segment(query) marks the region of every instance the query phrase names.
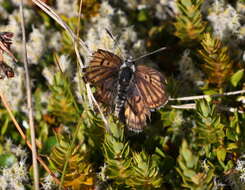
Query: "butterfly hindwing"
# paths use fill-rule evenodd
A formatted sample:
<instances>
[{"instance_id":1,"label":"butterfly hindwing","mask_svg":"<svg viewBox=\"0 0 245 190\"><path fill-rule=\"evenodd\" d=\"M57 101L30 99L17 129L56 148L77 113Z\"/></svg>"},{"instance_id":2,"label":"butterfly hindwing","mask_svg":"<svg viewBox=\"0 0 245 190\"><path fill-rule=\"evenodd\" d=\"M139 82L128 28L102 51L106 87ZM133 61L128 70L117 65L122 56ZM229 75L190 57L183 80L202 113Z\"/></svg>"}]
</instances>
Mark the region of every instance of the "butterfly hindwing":
<instances>
[{"instance_id":1,"label":"butterfly hindwing","mask_svg":"<svg viewBox=\"0 0 245 190\"><path fill-rule=\"evenodd\" d=\"M134 80L132 85L128 93L128 98L125 105L125 123L129 129L133 131L138 132L142 131L144 127L147 123L146 122L147 118L150 118L150 110L157 108L163 105L167 102L168 98L165 90L166 86L165 80L162 74L154 69L143 65L136 66L136 71L134 74Z\"/></svg>"},{"instance_id":2,"label":"butterfly hindwing","mask_svg":"<svg viewBox=\"0 0 245 190\"><path fill-rule=\"evenodd\" d=\"M139 94L138 90L135 88L134 87L132 95L127 99L125 106L125 110L124 114L125 118L125 124L127 125L128 129L137 132L139 132L143 130L143 128L146 124L147 117L150 117L150 113L149 109L145 106L143 99Z\"/></svg>"},{"instance_id":3,"label":"butterfly hindwing","mask_svg":"<svg viewBox=\"0 0 245 190\"><path fill-rule=\"evenodd\" d=\"M113 104L116 94L117 84L115 79L113 78L108 78L108 79L104 81L104 83L97 87L95 96L96 100L98 100L103 103L111 106Z\"/></svg>"}]
</instances>

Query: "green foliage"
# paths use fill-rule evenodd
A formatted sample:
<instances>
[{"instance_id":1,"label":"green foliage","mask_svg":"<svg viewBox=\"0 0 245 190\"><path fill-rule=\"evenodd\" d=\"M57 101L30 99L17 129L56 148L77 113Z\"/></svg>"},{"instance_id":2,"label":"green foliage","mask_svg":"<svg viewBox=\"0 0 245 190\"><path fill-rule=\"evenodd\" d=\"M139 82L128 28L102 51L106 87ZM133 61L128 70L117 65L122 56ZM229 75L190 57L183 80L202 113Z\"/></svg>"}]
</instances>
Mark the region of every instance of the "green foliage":
<instances>
[{"instance_id":1,"label":"green foliage","mask_svg":"<svg viewBox=\"0 0 245 190\"><path fill-rule=\"evenodd\" d=\"M76 121L80 117L79 112L80 112L76 102L73 94L72 93L71 84L68 78L63 73L59 72L55 74L53 81L54 84L50 87L52 94L49 100L48 110L52 113L52 115L56 116L59 122L66 124L69 123Z\"/></svg>"},{"instance_id":2,"label":"green foliage","mask_svg":"<svg viewBox=\"0 0 245 190\"><path fill-rule=\"evenodd\" d=\"M64 179L63 184L65 187L69 187L74 190L85 189L92 189L92 187L94 183L94 172L93 172L91 164L89 163L87 159L86 148L84 145L80 144L75 146L73 145L68 141L60 137L58 145L57 145L53 148L51 153L50 156L50 162L53 167L54 167L55 171L58 171L59 173L64 175Z\"/></svg>"},{"instance_id":3,"label":"green foliage","mask_svg":"<svg viewBox=\"0 0 245 190\"><path fill-rule=\"evenodd\" d=\"M86 0L82 2L82 11L84 15L86 18L90 18L96 16L98 14L100 6L100 2L99 4L98 0Z\"/></svg>"},{"instance_id":4,"label":"green foliage","mask_svg":"<svg viewBox=\"0 0 245 190\"><path fill-rule=\"evenodd\" d=\"M231 78L231 82L234 87L236 87L242 78L244 74L244 69L241 69L239 70L235 73L233 74Z\"/></svg>"},{"instance_id":5,"label":"green foliage","mask_svg":"<svg viewBox=\"0 0 245 190\"><path fill-rule=\"evenodd\" d=\"M230 59L228 47L224 46L220 40L218 39L213 38L211 34L210 33L206 33L203 38L202 42L201 43L203 49L198 51L201 57L205 63L203 66L203 68L208 77L208 82L212 84L215 84L219 88L223 87L227 79L229 79L229 78L232 73L233 61Z\"/></svg>"},{"instance_id":6,"label":"green foliage","mask_svg":"<svg viewBox=\"0 0 245 190\"><path fill-rule=\"evenodd\" d=\"M231 117L230 123L230 127L228 128L226 128L226 137L230 140L235 142L238 141L242 134L241 133L241 128L239 122L239 117L237 113L235 115Z\"/></svg>"},{"instance_id":7,"label":"green foliage","mask_svg":"<svg viewBox=\"0 0 245 190\"><path fill-rule=\"evenodd\" d=\"M195 135L195 140L198 146L202 146L205 144L209 145L210 144L222 144L225 135L223 130L223 126L220 122L220 118L216 112L215 111L215 105L211 105L206 101L198 101L196 104L196 127L193 128L193 132Z\"/></svg>"},{"instance_id":8,"label":"green foliage","mask_svg":"<svg viewBox=\"0 0 245 190\"><path fill-rule=\"evenodd\" d=\"M0 157L0 167L2 168L6 168L10 166L14 163L17 162L17 159L15 155L11 153L4 153L6 154L1 154Z\"/></svg>"},{"instance_id":9,"label":"green foliage","mask_svg":"<svg viewBox=\"0 0 245 190\"><path fill-rule=\"evenodd\" d=\"M116 184L124 184L126 180L130 177L130 166L132 158L131 157L129 144L124 140L123 129L122 127L119 127L111 125L112 133L112 135L108 134L105 135L105 140L103 146L104 153L105 157L105 163L107 164L105 172L107 176L108 175L110 179L114 179Z\"/></svg>"},{"instance_id":10,"label":"green foliage","mask_svg":"<svg viewBox=\"0 0 245 190\"><path fill-rule=\"evenodd\" d=\"M203 33L206 27L206 22L203 21L201 13L200 8L203 2L203 0L178 0L177 2L177 6L180 13L179 14L176 18L176 23L175 21L174 25L176 29L175 35L181 39L183 43L191 45L190 42L197 40L197 41L201 40L202 36L201 34Z\"/></svg>"},{"instance_id":11,"label":"green foliage","mask_svg":"<svg viewBox=\"0 0 245 190\"><path fill-rule=\"evenodd\" d=\"M227 164L227 166L226 167L224 162L226 157L227 151L227 150L224 144L224 140L225 136L224 127L221 123L220 121L220 117L218 115L215 110L215 106L214 105L210 105L207 101L198 101L196 107L197 105L197 111L196 124L197 126L193 128L193 131L195 138L194 142L197 147L202 149L202 151L199 151L200 156L201 155L205 154L206 158L213 159L215 155L216 156L218 160L223 167L227 169L230 167L231 162Z\"/></svg>"},{"instance_id":12,"label":"green foliage","mask_svg":"<svg viewBox=\"0 0 245 190\"><path fill-rule=\"evenodd\" d=\"M48 159L49 168L56 174L63 187L76 190L90 190L94 189L117 190L152 190L156 189L167 190L180 190L184 189L199 190L205 190L244 189L244 166L240 171L236 168L245 151L245 131L244 96L226 96L205 100L195 101L195 109L182 109L190 106L194 106L194 102L187 102L170 100L166 106L153 112L147 126L142 133L134 133L121 123L113 116L113 112L104 112L108 124L106 128L96 106L91 108L90 96L88 97L86 86L82 78L83 74L74 50L74 42L66 31L49 16L40 9L31 9L38 16L31 18L35 25L35 31L41 33L33 36L35 43L38 37L46 39L48 46L57 38L58 44L47 48L41 57L40 64L30 66L30 71L32 82L34 121L36 129L36 140L40 157ZM74 5L74 14L67 14L57 6L57 12L67 24L75 33L80 30L78 36L89 46L103 48L102 42L108 43L108 37L104 29L112 30L116 38L121 35L123 40L116 43L123 53L137 57L136 52L149 52L163 46L168 47L163 51L142 59L143 64L151 62L157 65L157 70L164 73L168 82L167 91L171 98L240 90L244 88L244 73L241 43L236 40L224 41L207 32L212 31L208 12L200 8L207 2L200 0L185 0L153 2L140 1L126 1L122 3L115 1L84 0L82 8L82 16L76 13L80 1L74 2L68 10ZM29 161L31 156L30 151L22 155L14 144L24 144L16 130L5 108L1 106L0 111L0 182L3 178L3 171L24 158ZM17 121L29 137L28 116L24 98L14 112ZM4 11L0 16L4 23L14 23L16 16L15 5L10 1L5 0L2 4L4 9L15 14L9 20ZM59 68L68 68L61 60L62 55L69 55L70 61L69 69L54 73L52 67L54 54L59 56ZM89 60L78 42L77 47L83 63L88 64ZM40 172L41 184L45 183L44 177L48 174L40 165ZM30 38L31 27L28 25L27 39ZM28 162L28 171L32 172L32 166ZM44 73L45 68L49 71L48 77ZM52 77L47 88L47 78ZM169 2L177 2L173 8ZM19 32L14 43L18 43ZM11 143L6 143L6 139L12 139ZM62 37L53 36L52 33L58 34ZM180 109L174 104L182 104ZM38 44L34 47L39 51ZM30 9L25 7L25 11L30 11ZM5 92L12 91L10 87ZM97 89L92 87L93 93ZM51 1L55 4L60 1ZM124 34L124 29L129 30ZM15 46L20 48L20 43ZM22 66L19 62L17 67ZM16 100L12 98L10 102Z\"/></svg>"},{"instance_id":13,"label":"green foliage","mask_svg":"<svg viewBox=\"0 0 245 190\"><path fill-rule=\"evenodd\" d=\"M181 176L183 181L182 186L188 189L195 190L209 190L213 189L213 184L212 182L214 174L214 169L211 168L211 165L207 170L201 171L199 157L195 155L189 147L186 141L184 139L180 148L180 156L179 154L177 161L179 166L180 167L176 168L178 172Z\"/></svg>"},{"instance_id":14,"label":"green foliage","mask_svg":"<svg viewBox=\"0 0 245 190\"><path fill-rule=\"evenodd\" d=\"M227 172L225 178L226 176L226 179L232 188L232 190L240 190L245 188L245 183L242 181L241 181L239 177L240 177L241 173L235 170L232 169Z\"/></svg>"},{"instance_id":15,"label":"green foliage","mask_svg":"<svg viewBox=\"0 0 245 190\"><path fill-rule=\"evenodd\" d=\"M150 189L160 187L163 181L163 177L161 176L159 172L159 168L156 162L152 157L148 155L144 152L140 152L142 153L133 153L133 168L132 168L134 173L133 174L134 177L129 178L128 182L127 183L131 186L136 188L137 189Z\"/></svg>"},{"instance_id":16,"label":"green foliage","mask_svg":"<svg viewBox=\"0 0 245 190\"><path fill-rule=\"evenodd\" d=\"M5 110L2 110L0 113L1 119L2 117L2 123L3 121L1 128L1 135L4 136L8 129L9 125L9 123L10 119Z\"/></svg>"},{"instance_id":17,"label":"green foliage","mask_svg":"<svg viewBox=\"0 0 245 190\"><path fill-rule=\"evenodd\" d=\"M163 176L161 176L157 162L153 160L151 155L149 155L144 151L139 153L132 150L129 145L126 141L123 133L124 131L122 127L111 124L110 126L112 130L112 134L105 134L105 141L103 145L105 160L106 165L101 176L107 176L108 179L113 179L114 183L124 188L143 189L149 189L156 188L160 187L163 181Z\"/></svg>"},{"instance_id":18,"label":"green foliage","mask_svg":"<svg viewBox=\"0 0 245 190\"><path fill-rule=\"evenodd\" d=\"M137 18L139 22L143 22L147 20L148 17L147 12L147 11L143 9L143 10L140 11L138 15L138 18Z\"/></svg>"}]
</instances>

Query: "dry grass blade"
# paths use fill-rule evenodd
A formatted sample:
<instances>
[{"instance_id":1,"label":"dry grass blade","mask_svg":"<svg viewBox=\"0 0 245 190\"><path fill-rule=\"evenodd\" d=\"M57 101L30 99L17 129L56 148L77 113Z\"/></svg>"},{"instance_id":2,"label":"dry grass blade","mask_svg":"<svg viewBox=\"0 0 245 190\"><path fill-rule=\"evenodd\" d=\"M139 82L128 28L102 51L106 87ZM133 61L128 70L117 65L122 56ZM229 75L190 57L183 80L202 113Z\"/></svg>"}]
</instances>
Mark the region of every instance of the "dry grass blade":
<instances>
[{"instance_id":1,"label":"dry grass blade","mask_svg":"<svg viewBox=\"0 0 245 190\"><path fill-rule=\"evenodd\" d=\"M95 105L99 111L99 112L101 115L102 119L105 124L105 129L106 127L107 132L110 132L110 130L108 126L108 122L105 117L98 103L94 97L90 86L91 85L87 84L86 85L88 100L89 103L91 108L93 109L93 101ZM80 66L80 67L84 68L84 63L83 65L82 60L79 53L78 47L76 42L75 41L74 46L78 62ZM81 14L82 6L82 1L80 2L79 11L79 15ZM80 27L79 29L80 25L80 22L78 22L78 25L77 38L79 38L79 33ZM79 69L79 72L81 72L81 69Z\"/></svg>"},{"instance_id":2,"label":"dry grass blade","mask_svg":"<svg viewBox=\"0 0 245 190\"><path fill-rule=\"evenodd\" d=\"M79 64L83 67L84 67L84 63L83 65L82 60L80 57L80 55L74 39L77 39L84 49L86 49L89 54L91 54L90 50L88 48L84 42L77 36L73 33L73 32L67 25L52 9L52 8L47 5L41 1L39 0L31 0L38 6L51 17L63 27L70 35L75 45L75 50L78 60ZM86 85L87 90L88 94L88 95L94 103L98 109L101 115L103 121L104 121L107 131L109 130L108 127L108 123L99 106L92 93L91 89L89 85Z\"/></svg>"},{"instance_id":3,"label":"dry grass blade","mask_svg":"<svg viewBox=\"0 0 245 190\"><path fill-rule=\"evenodd\" d=\"M37 154L36 141L35 134L34 119L33 112L32 101L31 86L29 72L28 65L27 54L25 32L24 14L23 11L23 0L21 0L20 3L21 24L22 34L23 54L24 60L24 64L26 79L26 87L27 99L28 111L28 115L30 130L31 137L32 155L33 170L34 180L34 184L35 190L39 190L39 172L37 158Z\"/></svg>"},{"instance_id":4,"label":"dry grass blade","mask_svg":"<svg viewBox=\"0 0 245 190\"><path fill-rule=\"evenodd\" d=\"M91 52L88 48L84 41L83 41L78 37L77 37L67 24L57 15L53 9L43 2L39 0L32 0L32 2L36 4L39 7L47 14L63 27L68 33L73 41L75 41L75 39L79 42L82 48L90 54L91 54Z\"/></svg>"},{"instance_id":5,"label":"dry grass blade","mask_svg":"<svg viewBox=\"0 0 245 190\"><path fill-rule=\"evenodd\" d=\"M90 103L91 100L91 105L93 101L98 110L101 115L102 119L105 124L105 127L108 133L109 132L110 134L110 129L108 123L108 122L105 117L98 103L94 97L91 89L89 85L90 84L86 84L88 98Z\"/></svg>"}]
</instances>

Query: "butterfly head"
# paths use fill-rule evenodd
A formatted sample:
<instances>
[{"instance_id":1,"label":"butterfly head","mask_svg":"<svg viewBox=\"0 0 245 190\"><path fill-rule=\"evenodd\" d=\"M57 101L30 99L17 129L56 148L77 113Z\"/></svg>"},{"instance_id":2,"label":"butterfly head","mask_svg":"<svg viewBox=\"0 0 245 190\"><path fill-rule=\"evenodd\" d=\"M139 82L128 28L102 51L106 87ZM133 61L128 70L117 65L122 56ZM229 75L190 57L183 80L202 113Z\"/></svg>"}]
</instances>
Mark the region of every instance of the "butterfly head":
<instances>
[{"instance_id":1,"label":"butterfly head","mask_svg":"<svg viewBox=\"0 0 245 190\"><path fill-rule=\"evenodd\" d=\"M126 59L125 60L121 66L120 69L127 68L125 67L130 68L134 73L135 71L135 63L132 58L133 57L130 57Z\"/></svg>"}]
</instances>

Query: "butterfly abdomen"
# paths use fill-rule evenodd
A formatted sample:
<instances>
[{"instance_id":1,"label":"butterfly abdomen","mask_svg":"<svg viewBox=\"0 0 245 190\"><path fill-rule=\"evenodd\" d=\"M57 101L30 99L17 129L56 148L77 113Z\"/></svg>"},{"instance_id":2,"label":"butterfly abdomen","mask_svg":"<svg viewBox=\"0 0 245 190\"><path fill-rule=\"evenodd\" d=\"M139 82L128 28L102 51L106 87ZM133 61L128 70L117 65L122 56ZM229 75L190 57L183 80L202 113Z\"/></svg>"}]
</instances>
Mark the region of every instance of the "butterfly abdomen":
<instances>
[{"instance_id":1,"label":"butterfly abdomen","mask_svg":"<svg viewBox=\"0 0 245 190\"><path fill-rule=\"evenodd\" d=\"M121 111L123 110L126 99L127 99L129 87L133 78L134 70L133 68L132 70L132 66L126 66L122 65L122 66L120 69L118 80L117 89L117 95L115 101L116 105L115 106L115 114L118 118L119 116Z\"/></svg>"}]
</instances>

